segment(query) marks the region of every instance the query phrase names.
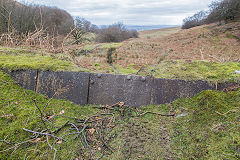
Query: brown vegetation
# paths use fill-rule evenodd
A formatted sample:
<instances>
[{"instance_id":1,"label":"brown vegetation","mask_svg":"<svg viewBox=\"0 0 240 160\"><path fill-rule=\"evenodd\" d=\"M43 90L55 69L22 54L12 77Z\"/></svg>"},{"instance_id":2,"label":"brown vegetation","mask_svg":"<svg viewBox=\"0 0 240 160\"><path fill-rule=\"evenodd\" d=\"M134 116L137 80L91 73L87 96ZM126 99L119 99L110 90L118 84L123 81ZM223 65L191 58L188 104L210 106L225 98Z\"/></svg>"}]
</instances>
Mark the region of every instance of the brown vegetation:
<instances>
[{"instance_id":1,"label":"brown vegetation","mask_svg":"<svg viewBox=\"0 0 240 160\"><path fill-rule=\"evenodd\" d=\"M112 56L113 58L113 64L118 65L124 67L132 66L136 69L139 69L143 66L150 65L155 65L159 63L164 60L182 60L186 61L199 60L206 60L214 62L218 62L239 61L240 59L239 55L240 51L240 31L239 33L240 26L240 22L236 22L220 26L217 24L206 25L193 28L186 30L181 30L177 28L164 29L140 32L139 38L135 39L131 39L123 42L121 46L116 49ZM88 55L76 57L78 64L82 66L86 67L90 69L96 69L96 64L100 64L107 67L108 66L106 58L107 56L107 50L102 49L101 46L90 52Z\"/></svg>"}]
</instances>

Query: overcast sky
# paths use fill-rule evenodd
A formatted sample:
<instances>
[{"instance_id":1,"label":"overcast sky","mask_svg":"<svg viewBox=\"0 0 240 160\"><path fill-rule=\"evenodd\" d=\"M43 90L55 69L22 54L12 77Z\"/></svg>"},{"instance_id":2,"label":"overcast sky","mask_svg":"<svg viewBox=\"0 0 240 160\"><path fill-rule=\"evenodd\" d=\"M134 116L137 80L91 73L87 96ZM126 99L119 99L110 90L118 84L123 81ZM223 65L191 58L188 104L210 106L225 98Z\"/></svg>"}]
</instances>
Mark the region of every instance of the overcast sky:
<instances>
[{"instance_id":1,"label":"overcast sky","mask_svg":"<svg viewBox=\"0 0 240 160\"><path fill-rule=\"evenodd\" d=\"M128 25L181 25L182 21L185 17L190 16L199 11L207 9L212 0L23 0L26 2L33 2L36 4L43 4L53 6L67 10L72 16L79 16L85 18L90 21L94 24L99 25L106 25L111 24L117 22L121 22Z\"/></svg>"}]
</instances>

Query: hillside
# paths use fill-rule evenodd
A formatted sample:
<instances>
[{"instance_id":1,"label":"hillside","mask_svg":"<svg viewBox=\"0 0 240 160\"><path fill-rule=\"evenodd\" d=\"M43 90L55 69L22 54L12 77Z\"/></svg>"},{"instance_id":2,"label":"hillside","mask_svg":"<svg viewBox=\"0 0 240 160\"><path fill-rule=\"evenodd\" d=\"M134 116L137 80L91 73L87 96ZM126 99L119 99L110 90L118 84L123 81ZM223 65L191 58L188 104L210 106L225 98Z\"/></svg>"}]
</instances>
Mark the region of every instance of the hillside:
<instances>
[{"instance_id":1,"label":"hillside","mask_svg":"<svg viewBox=\"0 0 240 160\"><path fill-rule=\"evenodd\" d=\"M230 88L224 91L204 91L193 97L179 99L169 104L150 106L145 106L137 108L126 106L122 103L111 106L100 106L94 105L80 106L68 101L56 99L27 90L17 85L11 77L0 70L0 159L73 159L78 160L89 159L118 159L154 159L227 159L231 160L240 159L240 141L239 137L240 123L240 90L238 85L234 88ZM240 69L240 51L239 38L240 22L223 25L214 24L201 26L186 30L182 30L178 28L170 28L140 32L139 38L125 41L121 43L101 43L89 42L79 45L65 45L64 52L60 51L53 53L47 50L42 50L27 46L9 47L0 46L0 68L11 70L31 69L38 70L89 72L95 72L119 74L134 74L164 78L191 80L205 80L213 83L222 82L240 82L240 75L232 73ZM112 53L113 64L109 65L107 61L107 53L111 47L117 49Z\"/></svg>"},{"instance_id":2,"label":"hillside","mask_svg":"<svg viewBox=\"0 0 240 160\"><path fill-rule=\"evenodd\" d=\"M123 74L131 74L150 75L161 78L166 78L194 80L198 79L212 81L225 81L232 80L238 77L238 76L231 74L236 70L240 70L239 65L239 58L240 48L239 33L240 21L223 25L214 24L201 26L186 30L182 30L178 28L172 28L144 31L140 32L139 38L135 39L131 39L120 43L89 43L85 45L75 46L70 46L65 51L74 57L74 63L79 66L86 68L94 72L112 73ZM107 53L110 48L116 48L111 57L113 62L110 66L107 61Z\"/></svg>"},{"instance_id":3,"label":"hillside","mask_svg":"<svg viewBox=\"0 0 240 160\"><path fill-rule=\"evenodd\" d=\"M124 67L130 64L134 64L139 67L145 65L152 65L157 64L161 61L166 60L205 60L213 62L220 62L239 61L240 43L239 37L240 37L239 29L240 27L240 22L236 22L220 26L216 24L206 25L186 30L181 30L177 28L162 29L158 30L144 31L140 32L140 38L127 41L123 42L120 46L115 53L115 63ZM80 57L79 64L82 59L83 63L82 65L89 66L93 63L99 63L97 62L105 63L105 56L99 52L96 47L96 52L93 51L93 54L89 54L87 57Z\"/></svg>"}]
</instances>

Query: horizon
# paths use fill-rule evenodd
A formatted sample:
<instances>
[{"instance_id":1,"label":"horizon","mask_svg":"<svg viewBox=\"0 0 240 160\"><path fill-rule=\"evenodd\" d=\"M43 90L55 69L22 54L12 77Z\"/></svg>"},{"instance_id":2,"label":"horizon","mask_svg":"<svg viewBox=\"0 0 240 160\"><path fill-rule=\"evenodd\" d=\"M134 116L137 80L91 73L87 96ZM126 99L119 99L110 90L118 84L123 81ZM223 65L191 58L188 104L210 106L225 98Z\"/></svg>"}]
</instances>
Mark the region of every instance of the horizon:
<instances>
[{"instance_id":1,"label":"horizon","mask_svg":"<svg viewBox=\"0 0 240 160\"><path fill-rule=\"evenodd\" d=\"M69 1L59 0L15 0L22 3L30 3L55 7L66 10L71 16L84 18L94 24L99 26L104 25L110 25L119 22L128 25L150 26L157 25L170 25L181 26L184 18L191 16L195 13L201 10L207 10L208 6L213 0L180 0L176 3L175 0L140 0L140 2L135 0L128 1L126 0L117 0L113 2L109 0L89 0L85 1L81 0L73 0Z\"/></svg>"}]
</instances>

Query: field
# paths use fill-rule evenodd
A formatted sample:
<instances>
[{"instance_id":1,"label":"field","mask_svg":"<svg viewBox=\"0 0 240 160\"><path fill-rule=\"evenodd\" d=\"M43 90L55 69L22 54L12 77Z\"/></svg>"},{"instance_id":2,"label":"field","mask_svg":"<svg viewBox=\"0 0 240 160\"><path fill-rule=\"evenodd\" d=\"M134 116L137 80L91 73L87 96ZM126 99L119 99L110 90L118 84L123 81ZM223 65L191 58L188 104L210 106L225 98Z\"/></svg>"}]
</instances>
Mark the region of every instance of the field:
<instances>
[{"instance_id":1,"label":"field","mask_svg":"<svg viewBox=\"0 0 240 160\"><path fill-rule=\"evenodd\" d=\"M68 101L53 99L22 88L18 85L5 73L0 70L0 159L73 159L77 160L90 159L115 159L119 160L130 159L203 159L227 159L231 160L240 159L240 139L239 135L240 125L240 91L239 86L224 91L204 91L193 97L179 99L169 104L150 106L145 106L137 108L126 106L121 103L111 106L98 106L94 105L80 106ZM25 46L12 47L0 46L0 67L10 70L29 69L61 71L76 71L142 75L162 78L192 80L205 80L213 83L220 82L240 82L240 75L233 72L240 70L240 45L239 21L220 26L216 24L201 26L186 30L178 28L171 28L158 30L142 31L137 39L132 39L119 43L100 43L90 42L79 45L66 45L63 52L52 53L47 50L42 50ZM113 63L110 65L107 61L107 53L110 48L116 49L112 54Z\"/></svg>"}]
</instances>

